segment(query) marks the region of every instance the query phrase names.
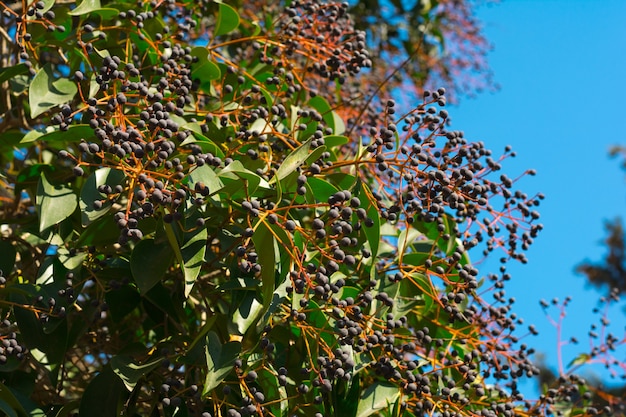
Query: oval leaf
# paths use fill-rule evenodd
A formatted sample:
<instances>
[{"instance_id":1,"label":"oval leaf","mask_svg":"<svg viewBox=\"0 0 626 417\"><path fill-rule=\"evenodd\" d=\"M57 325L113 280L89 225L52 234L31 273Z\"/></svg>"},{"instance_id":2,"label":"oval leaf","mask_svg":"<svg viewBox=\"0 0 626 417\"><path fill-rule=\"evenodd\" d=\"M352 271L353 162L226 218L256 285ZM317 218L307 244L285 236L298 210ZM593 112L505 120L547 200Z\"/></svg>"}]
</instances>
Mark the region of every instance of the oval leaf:
<instances>
[{"instance_id":1,"label":"oval leaf","mask_svg":"<svg viewBox=\"0 0 626 417\"><path fill-rule=\"evenodd\" d=\"M374 414L390 405L395 403L398 399L400 395L399 387L387 383L377 382L368 387L360 398L357 410L356 417L367 417Z\"/></svg>"},{"instance_id":2,"label":"oval leaf","mask_svg":"<svg viewBox=\"0 0 626 417\"><path fill-rule=\"evenodd\" d=\"M214 36L217 36L229 33L238 27L240 20L239 16L236 10L230 6L220 2L219 6L219 10L217 22L214 33Z\"/></svg>"},{"instance_id":3,"label":"oval leaf","mask_svg":"<svg viewBox=\"0 0 626 417\"><path fill-rule=\"evenodd\" d=\"M31 118L34 118L45 112L55 106L70 101L78 91L75 83L66 78L55 80L50 64L47 64L39 70L31 82L29 89L29 101Z\"/></svg>"},{"instance_id":4,"label":"oval leaf","mask_svg":"<svg viewBox=\"0 0 626 417\"><path fill-rule=\"evenodd\" d=\"M106 214L112 205L111 201L107 200L98 190L98 186L105 185L114 186L123 183L125 176L123 172L109 168L101 168L90 175L81 190L80 203L82 225L86 226L95 220ZM95 209L93 204L97 201L104 201L100 209Z\"/></svg>"},{"instance_id":5,"label":"oval leaf","mask_svg":"<svg viewBox=\"0 0 626 417\"><path fill-rule=\"evenodd\" d=\"M135 247L132 253L130 262L131 270L141 294L144 295L155 285L160 281L169 267L173 259L173 254L170 246L166 243L156 243L154 239L146 239L139 242Z\"/></svg>"},{"instance_id":6,"label":"oval leaf","mask_svg":"<svg viewBox=\"0 0 626 417\"><path fill-rule=\"evenodd\" d=\"M36 203L40 219L40 232L51 226L59 223L69 217L74 211L78 205L77 198L72 189L64 185L53 185L47 179L44 172L42 171L40 180L38 186Z\"/></svg>"},{"instance_id":7,"label":"oval leaf","mask_svg":"<svg viewBox=\"0 0 626 417\"><path fill-rule=\"evenodd\" d=\"M101 4L100 0L83 0L80 5L73 10L67 13L70 15L75 16L86 14L101 8Z\"/></svg>"}]
</instances>

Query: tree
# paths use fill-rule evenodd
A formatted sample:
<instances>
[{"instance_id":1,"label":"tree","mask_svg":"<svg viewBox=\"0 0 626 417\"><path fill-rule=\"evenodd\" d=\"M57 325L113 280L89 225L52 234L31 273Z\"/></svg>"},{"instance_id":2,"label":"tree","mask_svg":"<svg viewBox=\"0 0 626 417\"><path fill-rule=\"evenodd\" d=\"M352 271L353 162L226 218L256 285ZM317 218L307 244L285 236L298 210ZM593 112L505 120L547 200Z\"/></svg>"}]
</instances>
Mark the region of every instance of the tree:
<instances>
[{"instance_id":1,"label":"tree","mask_svg":"<svg viewBox=\"0 0 626 417\"><path fill-rule=\"evenodd\" d=\"M80 3L56 1L2 4L2 119L0 124L2 177L0 261L1 310L0 407L6 415L178 415L348 416L391 415L540 415L554 411L583 415L598 412L584 393L586 384L574 377L562 380L538 401L525 400L517 388L518 380L540 372L531 360L533 349L519 342L535 329L524 330L503 290L508 260L527 262L524 253L543 226L536 223L541 194L530 196L515 188L515 179L500 173L502 161L515 154L507 147L501 157L451 127L444 88L424 91L414 108L404 109L385 93L381 67L376 71L366 35L355 27L347 4L306 0L282 4L160 1L142 2L84 0ZM482 278L469 257L492 256L496 250L504 263L499 272Z\"/></svg>"}]
</instances>

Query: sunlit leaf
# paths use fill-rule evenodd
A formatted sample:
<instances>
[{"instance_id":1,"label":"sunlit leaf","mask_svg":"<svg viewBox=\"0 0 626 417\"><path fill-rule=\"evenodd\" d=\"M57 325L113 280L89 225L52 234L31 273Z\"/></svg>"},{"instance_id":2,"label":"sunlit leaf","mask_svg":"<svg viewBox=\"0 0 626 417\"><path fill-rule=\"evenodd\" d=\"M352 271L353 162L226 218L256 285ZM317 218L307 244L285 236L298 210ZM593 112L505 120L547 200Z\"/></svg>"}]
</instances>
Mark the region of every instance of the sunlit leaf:
<instances>
[{"instance_id":1,"label":"sunlit leaf","mask_svg":"<svg viewBox=\"0 0 626 417\"><path fill-rule=\"evenodd\" d=\"M66 78L55 79L50 64L47 64L40 69L30 83L28 98L29 96L30 114L31 118L35 118L53 107L67 102L71 100L77 92L77 88L75 83Z\"/></svg>"},{"instance_id":2,"label":"sunlit leaf","mask_svg":"<svg viewBox=\"0 0 626 417\"><path fill-rule=\"evenodd\" d=\"M117 355L110 359L111 367L113 371L122 381L128 391L132 391L139 380L161 364L164 358L160 357L153 358L144 363L140 364L136 363L131 357L121 355Z\"/></svg>"},{"instance_id":3,"label":"sunlit leaf","mask_svg":"<svg viewBox=\"0 0 626 417\"><path fill-rule=\"evenodd\" d=\"M380 382L376 382L366 388L362 394L358 404L356 417L367 417L377 413L395 403L400 395L400 390L398 386L388 383Z\"/></svg>"},{"instance_id":4,"label":"sunlit leaf","mask_svg":"<svg viewBox=\"0 0 626 417\"><path fill-rule=\"evenodd\" d=\"M236 10L232 7L226 4L220 2L217 21L214 32L214 36L217 36L229 33L236 29L239 25L240 19L238 14Z\"/></svg>"},{"instance_id":5,"label":"sunlit leaf","mask_svg":"<svg viewBox=\"0 0 626 417\"><path fill-rule=\"evenodd\" d=\"M215 332L209 331L206 338L206 345L205 350L206 356L207 374L205 384L203 390L203 395L208 394L218 386L232 370L235 359L237 358L241 349L241 344L238 342L228 342L223 344Z\"/></svg>"},{"instance_id":6,"label":"sunlit leaf","mask_svg":"<svg viewBox=\"0 0 626 417\"><path fill-rule=\"evenodd\" d=\"M59 223L69 217L74 211L78 205L77 198L72 189L64 185L54 185L49 182L44 171L42 172L37 191L37 206L40 222L40 232L51 226Z\"/></svg>"},{"instance_id":7,"label":"sunlit leaf","mask_svg":"<svg viewBox=\"0 0 626 417\"><path fill-rule=\"evenodd\" d=\"M74 16L78 16L89 13L96 10L101 8L101 4L100 0L83 0L77 7L67 14Z\"/></svg>"}]
</instances>

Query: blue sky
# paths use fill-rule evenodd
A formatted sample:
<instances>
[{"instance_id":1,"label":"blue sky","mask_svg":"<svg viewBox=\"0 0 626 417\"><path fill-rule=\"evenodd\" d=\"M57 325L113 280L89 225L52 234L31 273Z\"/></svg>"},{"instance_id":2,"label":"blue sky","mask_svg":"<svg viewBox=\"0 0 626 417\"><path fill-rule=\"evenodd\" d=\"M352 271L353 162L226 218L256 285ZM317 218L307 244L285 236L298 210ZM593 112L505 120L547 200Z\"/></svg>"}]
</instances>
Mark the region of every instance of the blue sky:
<instances>
[{"instance_id":1,"label":"blue sky","mask_svg":"<svg viewBox=\"0 0 626 417\"><path fill-rule=\"evenodd\" d=\"M563 337L577 336L581 343L577 346L568 346L563 351L565 364L589 347L587 332L590 324L599 318L591 313L601 293L586 285L584 278L574 272L575 266L585 259L600 260L605 250L601 244L605 236L603 226L606 220L626 215L626 172L619 170L620 160L608 158L610 145L626 143L626 0L506 0L498 4L479 7L478 13L487 37L495 47L489 61L501 88L497 93L482 93L475 99L462 99L458 106L450 109L453 128L464 130L466 139L483 142L497 153L510 143L519 156L504 162L503 171L513 177L529 168L535 168L538 175L521 180L520 186L526 193L543 192L546 196L540 210L545 228L528 252L529 263L525 265L510 264L509 269L513 276L506 293L516 298L516 312L539 329L541 335L523 340L546 354L548 363L557 367L556 330L549 323L539 305L539 299L572 297L563 328ZM626 325L626 314L619 308L613 308L611 331L623 338ZM494 262L481 265L482 272L495 271L499 265ZM601 367L588 369L610 382ZM620 349L621 359L626 361L626 348Z\"/></svg>"}]
</instances>

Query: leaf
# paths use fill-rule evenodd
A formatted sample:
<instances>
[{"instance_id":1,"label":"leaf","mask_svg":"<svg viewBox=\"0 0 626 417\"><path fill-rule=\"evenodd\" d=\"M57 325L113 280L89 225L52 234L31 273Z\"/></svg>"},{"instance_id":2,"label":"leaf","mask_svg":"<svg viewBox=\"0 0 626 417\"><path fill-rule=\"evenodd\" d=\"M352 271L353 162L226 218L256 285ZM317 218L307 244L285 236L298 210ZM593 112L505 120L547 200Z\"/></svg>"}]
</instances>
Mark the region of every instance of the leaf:
<instances>
[{"instance_id":1,"label":"leaf","mask_svg":"<svg viewBox=\"0 0 626 417\"><path fill-rule=\"evenodd\" d=\"M224 184L224 188L220 191L227 194L232 198L246 197L250 195L253 195L259 186L266 189L270 189L268 182L257 174L245 168L243 164L239 160L235 160L219 172L218 175Z\"/></svg>"},{"instance_id":2,"label":"leaf","mask_svg":"<svg viewBox=\"0 0 626 417\"><path fill-rule=\"evenodd\" d=\"M197 145L201 148L203 152L209 152L218 157L224 160L224 153L216 143L208 137L202 133L200 125L196 123L187 123L183 125L182 124L181 129L185 129L190 130L192 134L185 139L181 144L181 146L187 145L193 143Z\"/></svg>"},{"instance_id":3,"label":"leaf","mask_svg":"<svg viewBox=\"0 0 626 417\"><path fill-rule=\"evenodd\" d=\"M104 185L114 186L123 183L125 176L122 171L109 168L100 168L91 174L87 179L82 187L79 204L81 211L81 223L85 227L108 212L112 205L111 201L106 199L106 197L98 191L98 187ZM93 202L105 200L101 208L96 210Z\"/></svg>"},{"instance_id":4,"label":"leaf","mask_svg":"<svg viewBox=\"0 0 626 417\"><path fill-rule=\"evenodd\" d=\"M101 8L101 4L100 0L83 0L80 5L68 13L69 15L74 16L78 16L89 13L96 10Z\"/></svg>"},{"instance_id":5,"label":"leaf","mask_svg":"<svg viewBox=\"0 0 626 417\"><path fill-rule=\"evenodd\" d=\"M221 190L224 186L223 182L220 179L217 174L211 166L207 165L203 165L203 166L195 168L189 175L190 179L190 187L194 187L196 183L202 183L207 186L211 195L215 194Z\"/></svg>"},{"instance_id":6,"label":"leaf","mask_svg":"<svg viewBox=\"0 0 626 417\"><path fill-rule=\"evenodd\" d=\"M242 301L236 306L235 310L232 314L232 324L235 326L228 326L232 328L230 334L237 334L241 336L245 335L248 329L256 323L260 317L264 306L257 300L256 294L250 291L247 291Z\"/></svg>"},{"instance_id":7,"label":"leaf","mask_svg":"<svg viewBox=\"0 0 626 417\"><path fill-rule=\"evenodd\" d=\"M252 238L258 254L258 262L261 266L262 291L264 312L268 310L272 301L275 284L276 251L275 244L276 240L266 221L262 220L257 223L257 227Z\"/></svg>"},{"instance_id":8,"label":"leaf","mask_svg":"<svg viewBox=\"0 0 626 417\"><path fill-rule=\"evenodd\" d=\"M306 185L311 188L316 200L320 202L327 202L328 198L340 190L325 180L317 177L310 177L307 181Z\"/></svg>"},{"instance_id":9,"label":"leaf","mask_svg":"<svg viewBox=\"0 0 626 417\"><path fill-rule=\"evenodd\" d=\"M24 74L28 72L28 67L23 63L5 68L0 69L0 84L18 75Z\"/></svg>"},{"instance_id":10,"label":"leaf","mask_svg":"<svg viewBox=\"0 0 626 417\"><path fill-rule=\"evenodd\" d=\"M136 288L129 285L125 285L117 289L105 292L105 299L109 308L112 318L116 322L120 322L124 317L130 313L139 305L141 298Z\"/></svg>"},{"instance_id":11,"label":"leaf","mask_svg":"<svg viewBox=\"0 0 626 417\"><path fill-rule=\"evenodd\" d=\"M291 152L284 160L278 169L275 175L270 179L269 183L271 184L275 182L283 179L298 168L307 158L309 154L310 144L311 146L311 140L308 140L300 146Z\"/></svg>"},{"instance_id":12,"label":"leaf","mask_svg":"<svg viewBox=\"0 0 626 417\"><path fill-rule=\"evenodd\" d=\"M55 106L70 101L78 91L75 83L66 78L54 80L54 75L50 64L47 64L39 70L31 82L28 92L31 118L34 118L45 112Z\"/></svg>"},{"instance_id":13,"label":"leaf","mask_svg":"<svg viewBox=\"0 0 626 417\"><path fill-rule=\"evenodd\" d=\"M591 358L590 354L585 353L581 353L568 364L567 367L568 369L572 367L573 366L581 365L587 363Z\"/></svg>"},{"instance_id":14,"label":"leaf","mask_svg":"<svg viewBox=\"0 0 626 417\"><path fill-rule=\"evenodd\" d=\"M360 182L359 187L359 194L363 207L366 211L368 217L372 220L373 224L370 226L364 225L363 229L368 241L372 255L372 259L376 259L380 244L380 230L381 226L378 208L377 208L375 200L366 184Z\"/></svg>"},{"instance_id":15,"label":"leaf","mask_svg":"<svg viewBox=\"0 0 626 417\"><path fill-rule=\"evenodd\" d=\"M124 384L108 365L104 369L90 382L82 396L79 408L79 415L83 416L98 417L120 416L122 401L125 396Z\"/></svg>"},{"instance_id":16,"label":"leaf","mask_svg":"<svg viewBox=\"0 0 626 417\"><path fill-rule=\"evenodd\" d=\"M163 361L162 357L153 358L145 363L143 364L138 364L134 363L133 359L127 356L121 355L117 355L112 358L110 362L113 371L122 381L128 391L132 391L137 383L140 379L158 366Z\"/></svg>"},{"instance_id":17,"label":"leaf","mask_svg":"<svg viewBox=\"0 0 626 417\"><path fill-rule=\"evenodd\" d=\"M91 223L80 235L76 243L79 246L89 246L93 245L96 246L112 244L118 241L120 232L116 222L113 216L105 216Z\"/></svg>"},{"instance_id":18,"label":"leaf","mask_svg":"<svg viewBox=\"0 0 626 417\"><path fill-rule=\"evenodd\" d=\"M396 402L400 395L399 387L383 382L375 382L364 391L359 401L357 409L356 417L367 417L374 414L383 409Z\"/></svg>"},{"instance_id":19,"label":"leaf","mask_svg":"<svg viewBox=\"0 0 626 417\"><path fill-rule=\"evenodd\" d=\"M8 387L1 382L0 383L0 401L2 401L3 405L2 411L9 410L8 414L12 416L16 416L25 417L28 415L19 401Z\"/></svg>"},{"instance_id":20,"label":"leaf","mask_svg":"<svg viewBox=\"0 0 626 417\"><path fill-rule=\"evenodd\" d=\"M74 211L78 205L77 198L72 189L64 185L54 185L50 183L46 177L45 172L42 171L40 180L38 185L36 202L40 221L40 232L53 225L57 224L69 217Z\"/></svg>"},{"instance_id":21,"label":"leaf","mask_svg":"<svg viewBox=\"0 0 626 417\"><path fill-rule=\"evenodd\" d=\"M23 144L38 141L44 141L48 143L60 142L64 143L79 142L83 139L86 139L94 136L94 130L88 125L70 125L67 131L62 131L58 129L53 129L49 132L39 132L34 130L25 135L23 139L19 142Z\"/></svg>"},{"instance_id":22,"label":"leaf","mask_svg":"<svg viewBox=\"0 0 626 417\"><path fill-rule=\"evenodd\" d=\"M144 239L137 244L133 250L130 262L131 270L141 294L145 295L154 285L160 281L171 264L173 259L173 255L170 246L166 243L156 243L154 239Z\"/></svg>"},{"instance_id":23,"label":"leaf","mask_svg":"<svg viewBox=\"0 0 626 417\"><path fill-rule=\"evenodd\" d=\"M13 270L16 258L17 253L15 248L9 241L5 240L0 240L0 267L1 275L5 277L9 276Z\"/></svg>"},{"instance_id":24,"label":"leaf","mask_svg":"<svg viewBox=\"0 0 626 417\"><path fill-rule=\"evenodd\" d=\"M242 345L238 342L230 342L223 344L215 332L209 331L206 338L206 344L205 348L207 367L207 374L205 384L203 390L203 397L217 387L233 369L234 363L238 356Z\"/></svg>"},{"instance_id":25,"label":"leaf","mask_svg":"<svg viewBox=\"0 0 626 417\"><path fill-rule=\"evenodd\" d=\"M207 48L199 46L197 46L191 49L191 56L199 59L192 64L192 77L199 80L203 83L207 81L219 79L221 78L221 72L219 66L211 60L209 58L209 54Z\"/></svg>"},{"instance_id":26,"label":"leaf","mask_svg":"<svg viewBox=\"0 0 626 417\"><path fill-rule=\"evenodd\" d=\"M194 230L195 223L196 219L200 217L199 213L195 211L187 220L187 227L192 230L185 233L184 238L183 245L180 249L183 263L182 267L185 281L184 288L185 297L188 297L199 274L204 260L208 235L207 227L198 227Z\"/></svg>"},{"instance_id":27,"label":"leaf","mask_svg":"<svg viewBox=\"0 0 626 417\"><path fill-rule=\"evenodd\" d=\"M213 35L216 36L222 35L231 32L237 28L239 24L240 20L239 16L236 10L230 6L223 3L219 3L219 8L217 21Z\"/></svg>"}]
</instances>

